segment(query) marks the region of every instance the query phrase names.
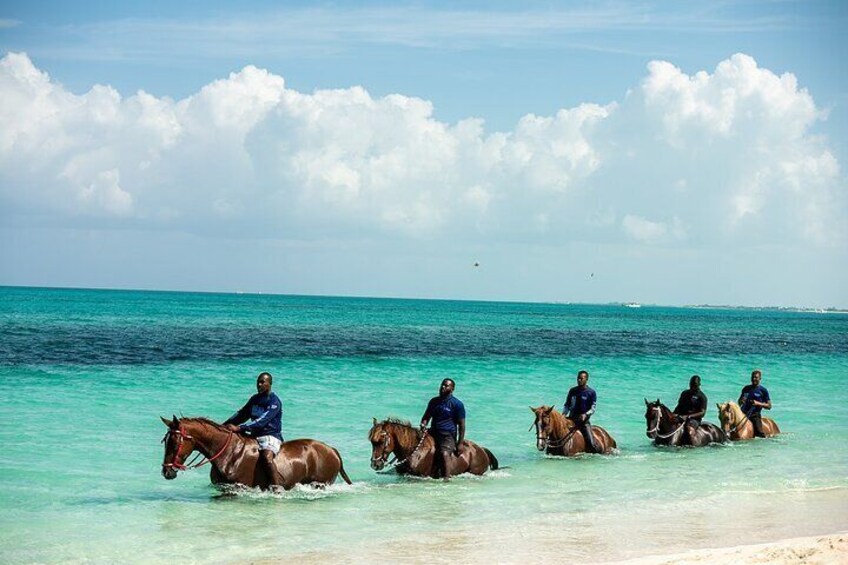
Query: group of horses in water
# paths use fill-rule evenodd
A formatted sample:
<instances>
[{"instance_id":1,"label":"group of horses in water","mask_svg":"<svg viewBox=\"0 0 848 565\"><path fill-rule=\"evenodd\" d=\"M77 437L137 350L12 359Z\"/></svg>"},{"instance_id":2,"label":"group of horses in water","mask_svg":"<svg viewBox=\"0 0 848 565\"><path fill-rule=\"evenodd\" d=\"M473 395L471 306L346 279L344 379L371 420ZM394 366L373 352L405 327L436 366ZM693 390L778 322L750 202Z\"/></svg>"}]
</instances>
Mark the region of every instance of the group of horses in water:
<instances>
[{"instance_id":1,"label":"group of horses in water","mask_svg":"<svg viewBox=\"0 0 848 565\"><path fill-rule=\"evenodd\" d=\"M266 489L272 484L259 460L259 447L255 439L231 431L224 426L206 418L179 418L175 416L170 420L161 418L168 429L162 441L166 445L161 473L165 479L174 479L179 471L210 464L210 479L214 485L241 485ZM368 435L372 448L371 468L382 472L387 466L402 475L438 478L440 469L436 459L436 443L430 435L402 420L390 418L378 422L375 418ZM658 399L652 402L645 399L646 436L659 446L686 446L699 447L715 443L751 439L755 436L753 425L737 404L730 401L717 405L720 424L702 423L694 434L685 433L685 425ZM299 439L284 442L274 461L284 489L288 490L299 484L320 486L332 484L340 476L347 484L351 484L338 450L318 440ZM529 407L536 418L530 429L536 428L536 449L555 456L572 456L589 451L577 425L552 406ZM469 440L463 440L457 455L450 458L451 475L466 473L481 475L490 469L498 469L500 463L490 450ZM615 439L601 426L592 425L595 447L601 454L610 454L617 446ZM766 437L781 433L772 419L762 417Z\"/></svg>"}]
</instances>

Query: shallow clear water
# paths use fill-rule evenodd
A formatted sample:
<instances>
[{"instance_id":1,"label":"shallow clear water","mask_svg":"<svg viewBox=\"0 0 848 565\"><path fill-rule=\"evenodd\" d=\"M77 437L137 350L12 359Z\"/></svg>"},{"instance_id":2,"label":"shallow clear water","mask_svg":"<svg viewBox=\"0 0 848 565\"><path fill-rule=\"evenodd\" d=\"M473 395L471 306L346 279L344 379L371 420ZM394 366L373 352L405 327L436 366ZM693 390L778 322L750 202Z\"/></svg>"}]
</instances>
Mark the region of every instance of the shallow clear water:
<instances>
[{"instance_id":1,"label":"shallow clear water","mask_svg":"<svg viewBox=\"0 0 848 565\"><path fill-rule=\"evenodd\" d=\"M703 522L719 519L717 508L729 505L784 536L792 509L807 508L812 516L829 501L843 499L848 485L848 391L848 315L769 311L331 298L240 295L0 288L0 562L227 562L309 555L367 555L368 540L394 541L461 531L519 532L523 526L551 521L592 525L614 532L622 542L593 545L590 537L577 538L570 557L620 557L639 553L624 534L644 526L621 527L640 517L705 515L684 523L688 536L711 531ZM274 389L283 398L285 438L314 437L338 447L354 484L318 491L303 489L277 496L251 492L225 496L212 488L202 469L166 482L160 475L163 427L158 415L203 415L223 421L253 393L255 376L265 369L275 374ZM416 421L445 375L454 378L468 412L468 437L490 448L507 468L482 478L462 477L448 484L376 474L368 467L370 449L366 436L372 417L398 416ZM717 421L714 403L737 398L753 367L761 368L775 405L770 414L786 433L777 439L692 450L656 449L645 436L644 397L673 404L691 374L700 373L711 408L707 419ZM621 451L613 457L588 456L573 460L546 458L535 450L528 405L560 404L578 369L587 368L600 402L594 421L616 436ZM820 528L846 529L848 512L836 508L809 522ZM785 512L771 512L764 498L786 506ZM653 551L666 547L646 529Z\"/></svg>"}]
</instances>

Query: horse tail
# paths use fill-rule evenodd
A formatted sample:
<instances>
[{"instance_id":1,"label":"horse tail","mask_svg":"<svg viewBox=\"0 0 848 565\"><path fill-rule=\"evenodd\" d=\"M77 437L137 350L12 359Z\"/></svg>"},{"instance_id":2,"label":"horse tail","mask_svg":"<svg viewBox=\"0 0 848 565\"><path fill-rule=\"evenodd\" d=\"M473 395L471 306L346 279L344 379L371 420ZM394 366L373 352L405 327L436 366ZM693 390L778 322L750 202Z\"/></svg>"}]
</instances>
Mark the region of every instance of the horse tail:
<instances>
[{"instance_id":1,"label":"horse tail","mask_svg":"<svg viewBox=\"0 0 848 565\"><path fill-rule=\"evenodd\" d=\"M499 463L497 459L494 455L490 450L486 448L481 446L487 456L489 460L489 467L493 470L497 470L499 467Z\"/></svg>"},{"instance_id":2,"label":"horse tail","mask_svg":"<svg viewBox=\"0 0 848 565\"><path fill-rule=\"evenodd\" d=\"M349 478L345 470L344 471L343 461L341 456L339 452L336 448L332 448L336 454L339 460L340 467L339 469L339 473L343 479L348 485L352 485L352 481Z\"/></svg>"}]
</instances>

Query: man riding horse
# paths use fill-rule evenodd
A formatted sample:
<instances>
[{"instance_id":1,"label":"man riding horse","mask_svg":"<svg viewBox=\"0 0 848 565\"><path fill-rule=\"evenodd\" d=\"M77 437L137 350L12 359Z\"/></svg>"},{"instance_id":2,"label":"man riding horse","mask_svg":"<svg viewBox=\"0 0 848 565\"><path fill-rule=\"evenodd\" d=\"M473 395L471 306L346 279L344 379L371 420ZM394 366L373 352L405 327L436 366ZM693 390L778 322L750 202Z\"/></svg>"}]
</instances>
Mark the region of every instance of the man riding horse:
<instances>
[{"instance_id":1,"label":"man riding horse","mask_svg":"<svg viewBox=\"0 0 848 565\"><path fill-rule=\"evenodd\" d=\"M274 459L280 450L283 439L281 433L282 403L278 396L271 391L272 381L272 375L267 372L261 372L256 381L257 394L253 395L241 409L223 423L230 431L251 435L256 439L259 445L260 453L259 459L264 467L271 486L281 486L281 481L275 465Z\"/></svg>"},{"instance_id":2,"label":"man riding horse","mask_svg":"<svg viewBox=\"0 0 848 565\"><path fill-rule=\"evenodd\" d=\"M577 375L577 385L569 390L563 411L575 424L583 436L588 453L598 453L589 419L595 411L597 399L596 392L587 385L589 375L587 371L581 369Z\"/></svg>"},{"instance_id":3,"label":"man riding horse","mask_svg":"<svg viewBox=\"0 0 848 565\"><path fill-rule=\"evenodd\" d=\"M677 405L673 411L673 415L678 421L685 423L685 436L683 440L686 443L694 444L695 435L707 410L707 396L700 390L701 380L698 375L693 375L690 379L688 389L681 392Z\"/></svg>"},{"instance_id":4,"label":"man riding horse","mask_svg":"<svg viewBox=\"0 0 848 565\"><path fill-rule=\"evenodd\" d=\"M422 431L426 428L428 422L432 419L432 425L429 432L435 441L437 453L437 463L445 480L449 480L451 473L451 466L453 458L459 455L459 449L465 437L465 409L463 403L452 394L455 388L455 382L449 378L445 378L441 383L438 396L434 397L430 400L420 423Z\"/></svg>"},{"instance_id":5,"label":"man riding horse","mask_svg":"<svg viewBox=\"0 0 848 565\"><path fill-rule=\"evenodd\" d=\"M738 403L745 414L754 427L754 434L756 437L765 438L761 414L763 408L770 410L772 406L768 390L760 384L762 376L762 372L756 368L751 375L751 384L746 386L742 389Z\"/></svg>"}]
</instances>

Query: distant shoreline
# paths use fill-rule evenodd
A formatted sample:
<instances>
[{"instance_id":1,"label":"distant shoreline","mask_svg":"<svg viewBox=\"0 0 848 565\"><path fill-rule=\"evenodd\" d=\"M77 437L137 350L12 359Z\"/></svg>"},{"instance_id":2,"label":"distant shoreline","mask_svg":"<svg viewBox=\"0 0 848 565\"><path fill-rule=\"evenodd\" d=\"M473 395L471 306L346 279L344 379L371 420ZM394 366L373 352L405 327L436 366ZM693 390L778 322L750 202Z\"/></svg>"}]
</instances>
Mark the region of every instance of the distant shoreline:
<instances>
[{"instance_id":1,"label":"distant shoreline","mask_svg":"<svg viewBox=\"0 0 848 565\"><path fill-rule=\"evenodd\" d=\"M635 306L651 308L673 308L752 311L772 311L827 314L848 314L848 308L828 307L823 308L798 306L759 306L737 305L687 304L682 305L615 301L605 302L579 302L544 300L533 301L527 300L485 299L460 298L351 295L313 294L278 292L233 290L201 290L133 288L87 287L0 284L0 289L22 289L68 291L117 292L143 292L167 294L188 294L279 297L345 299L416 301L480 303L501 304L519 304L596 307L603 306L613 307L618 306L631 308Z\"/></svg>"}]
</instances>

